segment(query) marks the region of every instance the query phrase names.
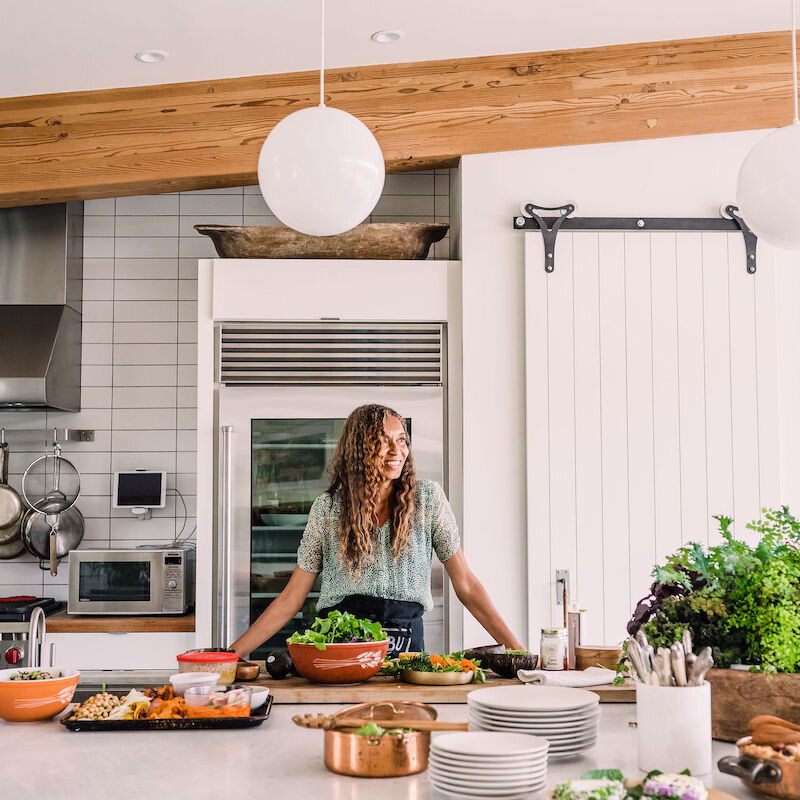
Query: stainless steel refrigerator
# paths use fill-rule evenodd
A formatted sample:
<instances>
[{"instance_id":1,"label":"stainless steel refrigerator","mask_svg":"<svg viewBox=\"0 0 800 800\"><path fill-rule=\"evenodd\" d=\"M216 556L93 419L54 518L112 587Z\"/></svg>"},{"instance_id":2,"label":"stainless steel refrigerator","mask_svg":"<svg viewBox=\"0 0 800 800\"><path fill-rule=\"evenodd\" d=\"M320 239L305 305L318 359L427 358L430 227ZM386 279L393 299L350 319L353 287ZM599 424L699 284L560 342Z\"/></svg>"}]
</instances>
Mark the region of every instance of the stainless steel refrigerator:
<instances>
[{"instance_id":1,"label":"stainless steel refrigerator","mask_svg":"<svg viewBox=\"0 0 800 800\"><path fill-rule=\"evenodd\" d=\"M446 488L446 325L438 323L239 323L217 324L216 459L216 584L219 590L214 629L215 645L224 646L239 636L284 588L296 563L296 553L312 501L328 487L327 467L347 415L358 405L377 402L394 408L408 421L417 477L437 480ZM426 649L442 653L446 640L444 571L434 554L432 574L433 610L424 615ZM262 659L267 651L285 647L285 639L296 629L304 630L315 618L318 588L316 584L299 614L252 655Z\"/></svg>"}]
</instances>

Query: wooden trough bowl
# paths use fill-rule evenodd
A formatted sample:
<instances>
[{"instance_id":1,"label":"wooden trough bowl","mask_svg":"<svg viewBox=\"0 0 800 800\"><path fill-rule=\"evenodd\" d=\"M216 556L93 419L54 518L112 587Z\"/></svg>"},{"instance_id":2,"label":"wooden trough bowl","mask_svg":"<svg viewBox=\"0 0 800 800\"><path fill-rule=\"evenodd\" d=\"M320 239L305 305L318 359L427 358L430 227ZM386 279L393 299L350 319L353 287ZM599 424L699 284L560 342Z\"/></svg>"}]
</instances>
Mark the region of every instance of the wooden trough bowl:
<instances>
[{"instance_id":1,"label":"wooden trough bowl","mask_svg":"<svg viewBox=\"0 0 800 800\"><path fill-rule=\"evenodd\" d=\"M443 223L369 223L360 225L344 233L331 236L311 236L284 226L250 226L194 225L197 231L211 238L220 258L238 258L371 259L412 260L425 259L432 244L444 238L450 225Z\"/></svg>"}]
</instances>

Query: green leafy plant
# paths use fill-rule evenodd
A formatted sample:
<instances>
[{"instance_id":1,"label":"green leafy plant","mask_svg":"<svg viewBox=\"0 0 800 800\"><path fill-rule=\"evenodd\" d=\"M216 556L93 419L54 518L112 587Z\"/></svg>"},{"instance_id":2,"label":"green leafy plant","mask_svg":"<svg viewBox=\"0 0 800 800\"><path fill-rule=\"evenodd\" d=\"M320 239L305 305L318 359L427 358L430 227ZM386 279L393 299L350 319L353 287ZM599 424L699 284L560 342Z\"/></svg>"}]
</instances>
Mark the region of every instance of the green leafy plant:
<instances>
[{"instance_id":1,"label":"green leafy plant","mask_svg":"<svg viewBox=\"0 0 800 800\"><path fill-rule=\"evenodd\" d=\"M486 681L485 673L480 666L481 662L477 659L471 660L464 658L464 650L447 655L442 655L422 653L406 658L396 659L396 666L387 666L390 662L384 662L384 670L380 674L393 674L397 675L404 670L424 672L461 672L474 671L472 683L482 683Z\"/></svg>"},{"instance_id":2,"label":"green leafy plant","mask_svg":"<svg viewBox=\"0 0 800 800\"><path fill-rule=\"evenodd\" d=\"M734 663L752 664L759 671L800 672L800 524L785 506L780 509L762 509L762 518L746 525L761 536L754 546L733 536L730 517L718 516L720 543L707 548L693 542L681 547L653 570L654 582L649 596L640 602L628 627L632 635L641 627L654 647L669 646L680 639L684 629L690 630L696 650L709 645L717 667L727 667Z\"/></svg>"},{"instance_id":3,"label":"green leafy plant","mask_svg":"<svg viewBox=\"0 0 800 800\"><path fill-rule=\"evenodd\" d=\"M302 634L296 631L289 639L289 643L314 644L318 650L326 650L326 644L339 643L349 643L375 641L384 641L387 636L380 623L365 619L361 619L346 612L330 611L326 618L316 618L309 629Z\"/></svg>"}]
</instances>

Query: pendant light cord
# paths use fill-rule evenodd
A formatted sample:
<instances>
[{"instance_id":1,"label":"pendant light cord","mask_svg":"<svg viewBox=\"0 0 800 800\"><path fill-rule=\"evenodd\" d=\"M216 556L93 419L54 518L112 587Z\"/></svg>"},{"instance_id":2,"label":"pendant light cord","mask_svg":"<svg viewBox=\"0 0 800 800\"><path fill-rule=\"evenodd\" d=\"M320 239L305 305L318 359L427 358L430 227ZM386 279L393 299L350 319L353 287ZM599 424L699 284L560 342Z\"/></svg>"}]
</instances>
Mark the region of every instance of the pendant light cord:
<instances>
[{"instance_id":1,"label":"pendant light cord","mask_svg":"<svg viewBox=\"0 0 800 800\"><path fill-rule=\"evenodd\" d=\"M791 0L792 6L792 52L793 74L793 92L794 114L794 123L800 123L800 119L798 116L798 86L797 65L796 42L796 0Z\"/></svg>"},{"instance_id":2,"label":"pendant light cord","mask_svg":"<svg viewBox=\"0 0 800 800\"><path fill-rule=\"evenodd\" d=\"M321 49L320 68L320 107L325 107L324 80L325 56L325 0L321 0L321 32L320 45ZM794 8L794 0L792 0L793 6ZM797 113L797 109L795 107L795 113ZM795 92L795 99L796 97L796 90Z\"/></svg>"}]
</instances>

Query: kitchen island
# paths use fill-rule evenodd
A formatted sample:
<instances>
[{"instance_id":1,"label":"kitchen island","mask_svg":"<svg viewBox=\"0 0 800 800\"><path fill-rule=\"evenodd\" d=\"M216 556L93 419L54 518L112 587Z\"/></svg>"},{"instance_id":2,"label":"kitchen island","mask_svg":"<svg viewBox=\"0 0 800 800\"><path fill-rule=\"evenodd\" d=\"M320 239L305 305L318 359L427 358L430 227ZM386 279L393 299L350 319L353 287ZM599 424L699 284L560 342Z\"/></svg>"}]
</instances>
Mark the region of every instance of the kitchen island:
<instances>
[{"instance_id":1,"label":"kitchen island","mask_svg":"<svg viewBox=\"0 0 800 800\"><path fill-rule=\"evenodd\" d=\"M0 722L0 740L3 744L3 794L16 800L106 800L110 797L124 800L152 795L170 800L276 797L336 800L387 800L445 798L434 791L425 773L396 779L361 779L332 774L323 765L323 732L295 727L290 718L296 713L333 713L341 707L333 705L274 705L270 718L259 728L210 732L204 731L72 733L56 722L13 724ZM548 787L597 767L621 769L629 777L641 776L636 766L636 730L628 724L635 719L635 704L603 704L598 744L581 759L551 764ZM715 769L705 782L739 800L754 800L757 796L746 789L738 779L720 773ZM441 720L465 721L466 706L459 704L436 705ZM714 741L714 761L737 750L733 744Z\"/></svg>"}]
</instances>

